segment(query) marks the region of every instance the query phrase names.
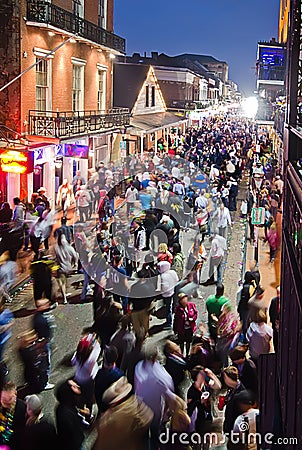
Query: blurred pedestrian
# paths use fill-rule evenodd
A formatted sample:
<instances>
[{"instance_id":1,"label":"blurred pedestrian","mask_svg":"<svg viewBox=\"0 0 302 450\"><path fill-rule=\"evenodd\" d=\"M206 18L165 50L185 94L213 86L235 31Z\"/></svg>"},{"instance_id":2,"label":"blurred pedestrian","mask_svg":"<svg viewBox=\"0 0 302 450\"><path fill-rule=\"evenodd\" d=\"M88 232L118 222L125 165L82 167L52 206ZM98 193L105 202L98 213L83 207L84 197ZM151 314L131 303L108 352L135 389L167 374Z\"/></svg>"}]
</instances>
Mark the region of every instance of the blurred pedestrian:
<instances>
[{"instance_id":1,"label":"blurred pedestrian","mask_svg":"<svg viewBox=\"0 0 302 450\"><path fill-rule=\"evenodd\" d=\"M98 424L98 435L93 450L114 450L122 448L126 450L147 450L148 434L148 430L153 418L153 413L151 409L133 394L131 394L132 388L126 377L122 377L110 386L103 394L103 401L107 407L106 411L103 413Z\"/></svg>"},{"instance_id":2,"label":"blurred pedestrian","mask_svg":"<svg viewBox=\"0 0 302 450\"><path fill-rule=\"evenodd\" d=\"M77 262L77 255L73 247L68 243L64 234L59 234L57 240L57 242L54 247L54 251L58 265L59 265L57 282L60 288L63 299L63 304L67 304L67 291L66 293L67 285L67 277L72 271Z\"/></svg>"},{"instance_id":3,"label":"blurred pedestrian","mask_svg":"<svg viewBox=\"0 0 302 450\"><path fill-rule=\"evenodd\" d=\"M178 338L178 342L180 346L182 353L184 352L184 346L186 350L186 356L190 355L189 354L191 344L193 335L196 330L196 322L198 314L196 306L193 302L188 302L188 296L184 293L180 292L178 295L179 303L175 310L175 314L174 318L173 329L176 334Z\"/></svg>"},{"instance_id":4,"label":"blurred pedestrian","mask_svg":"<svg viewBox=\"0 0 302 450\"><path fill-rule=\"evenodd\" d=\"M58 402L55 413L56 415L56 424L59 443L57 448L60 450L81 450L85 437L83 427L83 418L80 416L78 408L80 404L81 389L73 380L67 380L59 385L56 390L56 397Z\"/></svg>"},{"instance_id":5,"label":"blurred pedestrian","mask_svg":"<svg viewBox=\"0 0 302 450\"><path fill-rule=\"evenodd\" d=\"M276 297L273 298L270 303L269 311L269 315L273 330L273 340L275 353L277 353L278 349L279 334L280 312L280 287L279 285L276 289Z\"/></svg>"},{"instance_id":6,"label":"blurred pedestrian","mask_svg":"<svg viewBox=\"0 0 302 450\"><path fill-rule=\"evenodd\" d=\"M58 448L58 440L56 430L53 423L49 422L44 416L43 411L42 401L37 395L33 394L25 397L26 409L27 417L26 424L22 438L20 450L42 450L53 450L54 448Z\"/></svg>"},{"instance_id":7,"label":"blurred pedestrian","mask_svg":"<svg viewBox=\"0 0 302 450\"><path fill-rule=\"evenodd\" d=\"M77 349L71 360L72 365L76 368L74 379L81 389L83 406L85 404L91 412L94 401L94 380L98 371L98 359L100 355L101 349L100 345L97 340L96 334L90 333L81 338L78 344Z\"/></svg>"},{"instance_id":8,"label":"blurred pedestrian","mask_svg":"<svg viewBox=\"0 0 302 450\"><path fill-rule=\"evenodd\" d=\"M15 384L9 380L2 388L0 396L0 446L4 446L4 449L16 450L20 449L22 432L23 432L26 422L26 406L24 402L17 398L17 390Z\"/></svg>"}]
</instances>

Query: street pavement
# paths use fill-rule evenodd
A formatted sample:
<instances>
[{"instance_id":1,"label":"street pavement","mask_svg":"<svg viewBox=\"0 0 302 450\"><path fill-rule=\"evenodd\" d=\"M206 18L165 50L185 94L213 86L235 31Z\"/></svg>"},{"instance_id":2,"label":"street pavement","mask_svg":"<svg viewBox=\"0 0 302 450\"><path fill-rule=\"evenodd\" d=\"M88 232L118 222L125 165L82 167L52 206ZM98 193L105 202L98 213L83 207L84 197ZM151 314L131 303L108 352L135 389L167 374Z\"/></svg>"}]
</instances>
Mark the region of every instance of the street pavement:
<instances>
[{"instance_id":1,"label":"street pavement","mask_svg":"<svg viewBox=\"0 0 302 450\"><path fill-rule=\"evenodd\" d=\"M84 303L80 303L80 297L81 288L76 287L82 278L79 274L69 276L67 292L71 294L68 298L69 303L65 305L60 304L53 312L56 320L55 347L51 360L51 371L50 382L55 384L72 376L74 372L69 362L71 356L75 350L80 336L84 328L88 327L92 324L93 318L91 298ZM9 369L9 378L19 386L23 385L23 366L18 355L18 341L17 336L22 332L31 328L31 322L36 308L33 300L32 283L27 283L17 292L9 306L15 315L15 321L12 330L12 337L9 342L4 353ZM233 226L229 233L227 258L224 264L224 276L225 294L236 308L238 284L241 279L245 244L246 228L246 221L240 218L240 208L241 200L245 195L247 184L245 179L241 184L238 199L238 212L232 213ZM200 286L198 290L198 298L194 299L199 312L198 320L206 324L207 318L205 304L207 297L215 292L215 286ZM44 412L47 417L54 417L54 411L56 402L53 390L41 392L44 408ZM149 339L155 342L161 347L171 332L164 330L155 333ZM84 450L91 450L95 432L92 432L84 446ZM157 325L163 324L162 320L152 317L151 326L154 330L162 328ZM215 431L221 429L222 414L220 414L214 426ZM202 279L207 280L208 264L204 264ZM204 243L208 252L210 248L210 243L207 237ZM186 236L186 241L193 240L194 233L190 236Z\"/></svg>"}]
</instances>

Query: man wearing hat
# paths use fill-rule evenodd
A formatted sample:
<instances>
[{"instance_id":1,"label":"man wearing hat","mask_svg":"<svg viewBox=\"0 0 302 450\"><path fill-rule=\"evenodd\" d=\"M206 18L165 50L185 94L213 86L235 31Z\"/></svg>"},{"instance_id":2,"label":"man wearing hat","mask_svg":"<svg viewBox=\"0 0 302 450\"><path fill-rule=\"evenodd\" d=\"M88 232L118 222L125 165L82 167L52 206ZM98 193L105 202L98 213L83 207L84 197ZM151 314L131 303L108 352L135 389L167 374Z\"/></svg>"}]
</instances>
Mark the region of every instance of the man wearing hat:
<instances>
[{"instance_id":1,"label":"man wearing hat","mask_svg":"<svg viewBox=\"0 0 302 450\"><path fill-rule=\"evenodd\" d=\"M50 208L50 204L49 199L46 194L46 188L42 186L42 187L39 188L37 192L39 193L39 196L45 205L45 207L46 209Z\"/></svg>"},{"instance_id":2,"label":"man wearing hat","mask_svg":"<svg viewBox=\"0 0 302 450\"><path fill-rule=\"evenodd\" d=\"M128 381L126 377L123 377L114 383L104 392L102 400L107 406L107 411L101 415L98 427L98 436L93 449L96 450L114 450L118 449L129 450L142 450L145 446L147 439L147 432L153 418L153 412L147 405L136 397L132 392L132 386Z\"/></svg>"},{"instance_id":3,"label":"man wearing hat","mask_svg":"<svg viewBox=\"0 0 302 450\"><path fill-rule=\"evenodd\" d=\"M236 402L234 397L238 393L245 390L245 386L241 382L239 378L238 370L235 366L230 366L223 369L222 376L224 384L227 386L227 393L224 399L224 404L226 405L224 417L223 430L224 433L230 433L232 430L236 419L240 413Z\"/></svg>"}]
</instances>

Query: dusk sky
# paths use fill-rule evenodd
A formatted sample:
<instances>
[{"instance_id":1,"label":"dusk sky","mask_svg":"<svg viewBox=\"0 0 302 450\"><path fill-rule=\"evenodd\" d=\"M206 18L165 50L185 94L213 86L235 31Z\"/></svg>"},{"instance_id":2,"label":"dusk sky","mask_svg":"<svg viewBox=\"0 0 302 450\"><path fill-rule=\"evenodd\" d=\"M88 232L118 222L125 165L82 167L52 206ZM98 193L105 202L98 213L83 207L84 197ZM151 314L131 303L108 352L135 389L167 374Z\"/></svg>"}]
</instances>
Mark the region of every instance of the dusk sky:
<instances>
[{"instance_id":1,"label":"dusk sky","mask_svg":"<svg viewBox=\"0 0 302 450\"><path fill-rule=\"evenodd\" d=\"M258 41L265 41L277 36L280 0L124 0L115 0L115 33L125 38L127 54L131 56L133 52L148 53L155 51L171 56L184 53L192 53L210 55L229 63L229 78L238 83L240 91L245 95L251 95L255 89L255 65Z\"/></svg>"}]
</instances>

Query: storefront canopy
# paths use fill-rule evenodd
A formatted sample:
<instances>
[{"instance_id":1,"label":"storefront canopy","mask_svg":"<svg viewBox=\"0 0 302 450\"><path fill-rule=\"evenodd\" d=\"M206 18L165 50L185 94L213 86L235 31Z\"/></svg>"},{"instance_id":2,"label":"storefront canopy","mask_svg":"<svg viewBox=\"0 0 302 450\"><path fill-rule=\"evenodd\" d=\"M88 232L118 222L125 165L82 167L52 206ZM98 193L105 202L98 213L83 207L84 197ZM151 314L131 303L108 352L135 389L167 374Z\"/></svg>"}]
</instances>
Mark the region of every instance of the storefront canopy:
<instances>
[{"instance_id":1,"label":"storefront canopy","mask_svg":"<svg viewBox=\"0 0 302 450\"><path fill-rule=\"evenodd\" d=\"M139 135L142 133L147 134L162 130L163 128L172 127L176 127L187 121L186 117L176 115L167 111L162 113L155 113L151 114L137 115L132 117L130 123L131 129L130 133L135 135Z\"/></svg>"}]
</instances>

